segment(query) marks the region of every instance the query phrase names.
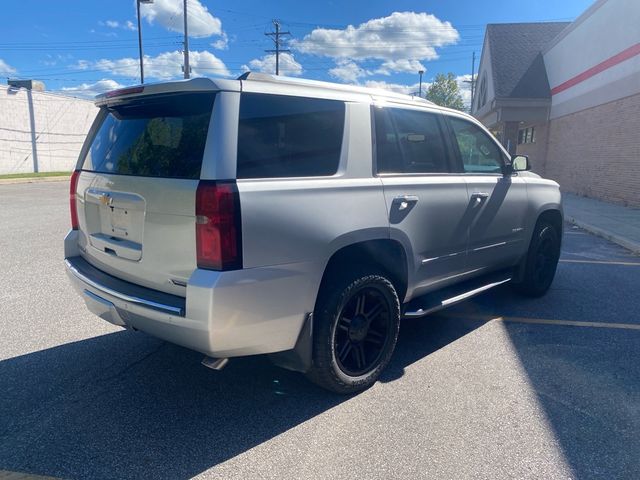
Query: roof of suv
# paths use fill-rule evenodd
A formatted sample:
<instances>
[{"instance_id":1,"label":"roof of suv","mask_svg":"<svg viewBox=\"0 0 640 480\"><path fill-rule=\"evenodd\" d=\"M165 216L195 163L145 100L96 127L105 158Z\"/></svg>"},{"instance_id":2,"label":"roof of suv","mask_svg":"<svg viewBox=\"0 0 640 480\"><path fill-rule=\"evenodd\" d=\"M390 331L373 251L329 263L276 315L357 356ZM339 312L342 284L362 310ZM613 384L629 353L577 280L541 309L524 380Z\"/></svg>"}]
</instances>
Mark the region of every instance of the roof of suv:
<instances>
[{"instance_id":1,"label":"roof of suv","mask_svg":"<svg viewBox=\"0 0 640 480\"><path fill-rule=\"evenodd\" d=\"M242 83L247 81L274 85L274 84L316 88L338 92L365 94L373 97L404 102L418 102L427 105L433 105L433 103L420 97L393 92L388 90L349 85L313 80L272 75L263 73L247 72L234 80L219 78L201 78L138 85L108 92L96 96L95 101L98 106L103 105L113 99L115 101L140 95L185 91L222 90L242 90Z\"/></svg>"}]
</instances>

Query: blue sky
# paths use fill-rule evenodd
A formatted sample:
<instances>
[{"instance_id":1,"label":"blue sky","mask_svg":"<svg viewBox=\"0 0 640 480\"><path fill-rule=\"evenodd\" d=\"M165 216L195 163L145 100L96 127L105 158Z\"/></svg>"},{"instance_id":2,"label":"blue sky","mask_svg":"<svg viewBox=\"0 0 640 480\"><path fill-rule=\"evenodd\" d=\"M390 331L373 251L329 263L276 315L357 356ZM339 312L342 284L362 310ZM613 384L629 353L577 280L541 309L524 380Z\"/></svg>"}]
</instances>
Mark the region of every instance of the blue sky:
<instances>
[{"instance_id":1,"label":"blue sky","mask_svg":"<svg viewBox=\"0 0 640 480\"><path fill-rule=\"evenodd\" d=\"M318 79L383 87L404 91L415 89L420 68L426 69L424 79L427 83L438 73L454 72L462 81L470 73L472 51L479 60L486 23L573 20L591 4L591 0L478 0L312 1L292 0L270 1L189 0L190 49L194 75L222 75L235 77L247 69L268 71L273 68L273 57L263 51L274 46L264 33L272 29L271 19L277 18L292 35L288 37L291 54L282 56L281 67L289 75ZM51 1L21 0L3 3L0 19L0 77L33 78L43 80L49 90L82 96L91 96L104 90L139 82L137 62L138 57L135 0L67 0ZM181 77L182 0L155 0L153 5L143 6L142 27L145 55L145 75L148 82Z\"/></svg>"}]
</instances>

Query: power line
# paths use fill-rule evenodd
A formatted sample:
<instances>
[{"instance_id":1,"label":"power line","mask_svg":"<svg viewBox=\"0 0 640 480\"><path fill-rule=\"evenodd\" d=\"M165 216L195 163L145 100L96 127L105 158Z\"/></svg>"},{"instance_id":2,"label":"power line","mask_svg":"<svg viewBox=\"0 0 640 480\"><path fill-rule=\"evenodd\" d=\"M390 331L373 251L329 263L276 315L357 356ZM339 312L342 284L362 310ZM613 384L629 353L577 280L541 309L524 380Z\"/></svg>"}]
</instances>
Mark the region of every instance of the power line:
<instances>
[{"instance_id":1,"label":"power line","mask_svg":"<svg viewBox=\"0 0 640 480\"><path fill-rule=\"evenodd\" d=\"M0 42L0 47L13 47L26 45L27 46L38 46L65 45L88 44L99 44L108 43L112 44L117 43L130 43L129 39L115 39L113 40L99 40L77 41L69 41L47 42ZM150 37L149 40L153 40L175 38L175 35L165 35L161 36Z\"/></svg>"}]
</instances>

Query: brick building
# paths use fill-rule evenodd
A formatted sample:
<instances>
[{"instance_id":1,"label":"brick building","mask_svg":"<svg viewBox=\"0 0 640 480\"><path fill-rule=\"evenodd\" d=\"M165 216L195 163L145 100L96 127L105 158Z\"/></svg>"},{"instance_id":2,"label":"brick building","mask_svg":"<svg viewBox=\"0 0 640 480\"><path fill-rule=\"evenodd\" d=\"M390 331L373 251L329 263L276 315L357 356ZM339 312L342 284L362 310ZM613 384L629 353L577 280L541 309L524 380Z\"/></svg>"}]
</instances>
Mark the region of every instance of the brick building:
<instances>
[{"instance_id":1,"label":"brick building","mask_svg":"<svg viewBox=\"0 0 640 480\"><path fill-rule=\"evenodd\" d=\"M640 208L640 0L598 0L572 23L561 22L487 25L472 113L489 128L511 152L529 155L535 171L559 182L565 191Z\"/></svg>"}]
</instances>

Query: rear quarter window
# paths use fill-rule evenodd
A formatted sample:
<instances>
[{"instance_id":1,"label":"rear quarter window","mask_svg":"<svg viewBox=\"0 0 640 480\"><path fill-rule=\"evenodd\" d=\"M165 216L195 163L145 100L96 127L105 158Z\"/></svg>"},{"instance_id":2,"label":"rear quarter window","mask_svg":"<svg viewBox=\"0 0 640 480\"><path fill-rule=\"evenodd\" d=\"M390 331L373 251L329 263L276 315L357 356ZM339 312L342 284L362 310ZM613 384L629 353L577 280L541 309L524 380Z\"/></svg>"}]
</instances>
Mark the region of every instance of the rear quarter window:
<instances>
[{"instance_id":1,"label":"rear quarter window","mask_svg":"<svg viewBox=\"0 0 640 480\"><path fill-rule=\"evenodd\" d=\"M344 128L345 104L340 101L287 96L244 93L241 97L238 139L237 178L263 178L329 176L337 173L340 157Z\"/></svg>"},{"instance_id":2,"label":"rear quarter window","mask_svg":"<svg viewBox=\"0 0 640 480\"><path fill-rule=\"evenodd\" d=\"M82 169L94 172L142 176L195 179L199 178L207 135L215 94L211 93L191 93L139 98L130 103L107 108L103 107L101 114L102 121L93 139L82 164Z\"/></svg>"}]
</instances>

